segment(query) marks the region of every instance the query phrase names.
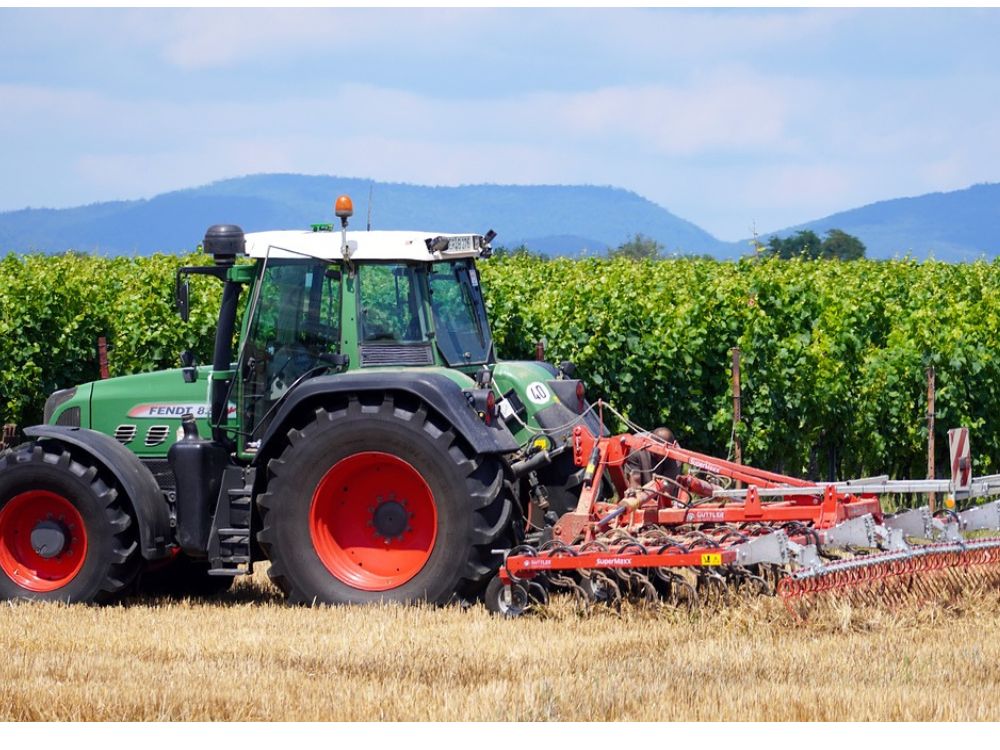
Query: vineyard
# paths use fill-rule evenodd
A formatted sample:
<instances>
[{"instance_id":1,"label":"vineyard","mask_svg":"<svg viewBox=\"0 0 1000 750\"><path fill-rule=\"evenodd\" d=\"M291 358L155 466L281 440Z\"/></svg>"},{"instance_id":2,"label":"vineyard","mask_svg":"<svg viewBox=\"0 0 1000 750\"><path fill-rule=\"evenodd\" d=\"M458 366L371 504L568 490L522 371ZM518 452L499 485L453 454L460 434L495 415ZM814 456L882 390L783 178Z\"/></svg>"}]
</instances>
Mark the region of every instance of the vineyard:
<instances>
[{"instance_id":1,"label":"vineyard","mask_svg":"<svg viewBox=\"0 0 1000 750\"><path fill-rule=\"evenodd\" d=\"M536 341L544 340L547 359L575 361L593 399L603 396L641 425L670 425L685 446L724 454L733 445L729 350L742 349L743 421L739 430L745 458L756 464L814 476L882 473L919 476L926 471L925 367L933 365L937 374L938 465L947 465L945 430L961 424L972 428L976 472L998 471L1000 454L1000 398L1000 262L957 265L909 260L840 262L751 259L735 262L689 259L646 261L591 259L575 261L506 256L480 264L501 358L534 358ZM51 390L98 377L97 337L108 337L111 375L176 366L178 353L186 347L209 362L219 286L206 278L193 280L191 322L182 324L172 309L174 270L182 263L198 263L196 257L104 258L68 254L60 256L6 256L0 265L0 422L39 422L44 399Z\"/></svg>"}]
</instances>

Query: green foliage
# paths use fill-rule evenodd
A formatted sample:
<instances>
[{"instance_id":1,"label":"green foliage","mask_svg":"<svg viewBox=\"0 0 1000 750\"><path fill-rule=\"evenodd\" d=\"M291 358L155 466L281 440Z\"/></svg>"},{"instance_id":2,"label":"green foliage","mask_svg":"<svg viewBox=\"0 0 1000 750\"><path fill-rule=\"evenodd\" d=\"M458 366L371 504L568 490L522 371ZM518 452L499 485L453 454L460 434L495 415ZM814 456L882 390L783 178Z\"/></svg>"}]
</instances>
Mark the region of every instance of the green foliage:
<instances>
[{"instance_id":1,"label":"green foliage","mask_svg":"<svg viewBox=\"0 0 1000 750\"><path fill-rule=\"evenodd\" d=\"M35 255L0 257L0 422L33 423L41 422L44 400L51 391L98 378L97 338L104 335L108 338L110 374L117 375L177 366L178 353L187 347L203 362L210 361L221 286L211 278L191 278L191 320L184 325L173 309L174 275L177 266L209 263L203 256L179 257L160 255L144 258L105 258L69 253L57 256Z\"/></svg>"},{"instance_id":2,"label":"green foliage","mask_svg":"<svg viewBox=\"0 0 1000 750\"><path fill-rule=\"evenodd\" d=\"M510 257L521 258L529 258L542 261L547 260L549 256L544 253L533 251L523 243L513 248L508 248L504 246L499 246L493 249L492 253L493 257L500 258L506 258Z\"/></svg>"},{"instance_id":3,"label":"green foliage","mask_svg":"<svg viewBox=\"0 0 1000 750\"><path fill-rule=\"evenodd\" d=\"M608 256L613 259L645 260L659 258L664 248L662 244L653 239L638 233L629 238L615 249L609 250Z\"/></svg>"},{"instance_id":4,"label":"green foliage","mask_svg":"<svg viewBox=\"0 0 1000 750\"><path fill-rule=\"evenodd\" d=\"M937 367L937 465L947 467L947 428L962 425L972 427L977 471L997 471L1000 455L1000 391L1000 262L959 265L908 260L887 262L819 263L799 260L747 259L735 263L692 259L630 262L593 259L575 262L557 259L544 264L503 260L483 264L483 276L502 356L532 358L536 340L545 339L549 360L574 360L593 397L605 397L641 425L671 427L686 446L725 455L731 438L730 348L742 348L743 423L741 436L746 460L767 467L824 477L831 459L839 476L878 474L924 476L926 469L925 366Z\"/></svg>"},{"instance_id":5,"label":"green foliage","mask_svg":"<svg viewBox=\"0 0 1000 750\"><path fill-rule=\"evenodd\" d=\"M784 259L802 258L807 259L842 260L858 260L865 256L866 248L859 239L838 229L830 229L822 241L814 231L802 230L791 236L783 239L777 236L772 236L767 245L763 247L763 253L768 256Z\"/></svg>"},{"instance_id":6,"label":"green foliage","mask_svg":"<svg viewBox=\"0 0 1000 750\"><path fill-rule=\"evenodd\" d=\"M592 398L604 397L641 425L669 425L686 446L725 455L731 439L730 348L742 348L744 454L750 463L822 477L831 458L840 476L877 474L922 476L926 469L925 368L932 363L937 371L938 464L947 467L947 428L962 425L972 427L976 472L1000 471L1000 303L1000 261L957 265L931 261L829 263L763 258L726 262L701 259L631 260L544 260L516 255L480 263L499 353L503 358L534 358L535 341L545 339L549 360L574 360ZM183 325L172 309L174 273L178 265L204 263L204 258L161 256L145 259L13 255L0 259L0 422L37 423L48 392L97 378L96 338L108 336L112 375L177 366L178 352L189 347L203 363L210 360L220 285L213 278L191 277L191 322Z\"/></svg>"}]
</instances>

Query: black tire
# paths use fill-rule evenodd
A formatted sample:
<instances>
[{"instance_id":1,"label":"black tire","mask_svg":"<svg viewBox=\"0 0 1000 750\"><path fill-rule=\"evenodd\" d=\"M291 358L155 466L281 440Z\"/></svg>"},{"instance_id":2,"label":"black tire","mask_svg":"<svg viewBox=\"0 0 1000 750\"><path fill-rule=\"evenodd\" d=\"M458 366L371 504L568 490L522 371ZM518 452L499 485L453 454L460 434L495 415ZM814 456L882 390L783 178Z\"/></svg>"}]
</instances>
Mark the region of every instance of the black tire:
<instances>
[{"instance_id":1,"label":"black tire","mask_svg":"<svg viewBox=\"0 0 1000 750\"><path fill-rule=\"evenodd\" d=\"M538 470L537 474L539 480L545 487L548 494L549 509L560 517L564 514L575 509L578 503L585 473L585 469L575 465L571 451L566 451L561 454L550 464Z\"/></svg>"},{"instance_id":2,"label":"black tire","mask_svg":"<svg viewBox=\"0 0 1000 750\"><path fill-rule=\"evenodd\" d=\"M273 582L295 603L354 603L385 601L445 603L472 599L479 595L503 559L492 550L508 545L512 505L501 458L490 455L476 455L446 421L417 400L388 393L354 397L315 411L307 425L287 432L287 445L278 457L269 461L266 490L258 499L262 527L257 540L272 564L268 572ZM345 575L333 572L327 550L322 559L315 543L310 518L315 503L323 502L322 480L336 474L345 461L374 461L373 472L381 471L378 462L404 462L426 485L435 508L434 541L426 550L427 558L409 579L382 589L352 585ZM384 500L381 495L375 500L352 487L345 500L337 498L343 513L368 512ZM377 538L365 548L364 554L377 554ZM394 488L388 484L378 491L393 499ZM321 527L341 534L334 523ZM359 512L355 502L370 506Z\"/></svg>"},{"instance_id":3,"label":"black tire","mask_svg":"<svg viewBox=\"0 0 1000 750\"><path fill-rule=\"evenodd\" d=\"M235 580L233 576L212 576L208 574L209 565L207 561L193 560L185 555L179 555L176 559L164 566L142 573L138 583L138 596L161 596L173 598L208 598L220 595L230 590Z\"/></svg>"},{"instance_id":4,"label":"black tire","mask_svg":"<svg viewBox=\"0 0 1000 750\"><path fill-rule=\"evenodd\" d=\"M544 485L548 494L549 510L555 513L557 517L576 509L583 486L585 468L576 466L571 453L567 451L561 454L550 464L537 471L539 481ZM615 490L606 472L602 479L598 499L604 500L614 496Z\"/></svg>"},{"instance_id":5,"label":"black tire","mask_svg":"<svg viewBox=\"0 0 1000 750\"><path fill-rule=\"evenodd\" d=\"M530 601L528 590L524 585L514 582L506 587L498 576L491 579L484 593L484 602L487 610L493 614L508 618L515 618L520 616L530 609Z\"/></svg>"},{"instance_id":6,"label":"black tire","mask_svg":"<svg viewBox=\"0 0 1000 750\"><path fill-rule=\"evenodd\" d=\"M60 444L48 441L42 443L29 443L0 456L0 599L15 599L107 603L125 593L137 574L140 559L135 526L123 503L124 498L111 477L103 472L96 460L87 455L73 454ZM68 509L65 514L53 513L65 540L65 549L58 559L69 558L77 551L81 558L79 569L52 590L39 590L54 583L31 573L41 561L15 540L30 532L34 509L53 496ZM75 520L73 508L83 524L82 534L64 521L66 515Z\"/></svg>"}]
</instances>

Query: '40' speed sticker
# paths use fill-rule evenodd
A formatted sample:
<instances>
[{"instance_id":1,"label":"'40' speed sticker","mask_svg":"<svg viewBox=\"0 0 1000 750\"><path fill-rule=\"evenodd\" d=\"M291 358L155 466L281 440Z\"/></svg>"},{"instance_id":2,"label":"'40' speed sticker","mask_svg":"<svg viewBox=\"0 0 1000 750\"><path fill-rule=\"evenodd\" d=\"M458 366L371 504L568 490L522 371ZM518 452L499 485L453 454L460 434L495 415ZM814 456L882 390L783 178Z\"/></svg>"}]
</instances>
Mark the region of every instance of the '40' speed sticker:
<instances>
[{"instance_id":1,"label":"'40' speed sticker","mask_svg":"<svg viewBox=\"0 0 1000 750\"><path fill-rule=\"evenodd\" d=\"M539 404L543 404L549 401L551 395L546 385L538 380L529 384L526 389L526 396L532 403Z\"/></svg>"}]
</instances>

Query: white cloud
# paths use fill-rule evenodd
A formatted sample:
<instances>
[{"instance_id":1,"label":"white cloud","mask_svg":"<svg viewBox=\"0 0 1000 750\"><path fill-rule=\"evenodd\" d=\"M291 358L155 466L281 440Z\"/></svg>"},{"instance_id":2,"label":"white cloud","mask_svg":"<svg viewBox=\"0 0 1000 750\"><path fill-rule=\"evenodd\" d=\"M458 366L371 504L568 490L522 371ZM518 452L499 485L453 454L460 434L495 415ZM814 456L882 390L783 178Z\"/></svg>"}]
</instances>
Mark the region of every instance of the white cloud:
<instances>
[{"instance_id":1,"label":"white cloud","mask_svg":"<svg viewBox=\"0 0 1000 750\"><path fill-rule=\"evenodd\" d=\"M629 137L641 148L672 156L693 156L709 150L733 151L750 148L781 148L791 104L777 87L755 77L737 74L733 75L716 75L683 87L671 86L615 87L563 97L552 97L549 103L551 115L565 131L605 138Z\"/></svg>"},{"instance_id":2,"label":"white cloud","mask_svg":"<svg viewBox=\"0 0 1000 750\"><path fill-rule=\"evenodd\" d=\"M251 60L299 58L325 51L347 50L362 55L399 54L400 50L433 55L433 45L439 38L453 35L462 39L462 31L471 26L480 26L494 14L489 11L386 9L379 11L352 9L292 9L259 8L255 9L201 9L176 11L162 28L160 41L163 59L183 69L193 70L232 65Z\"/></svg>"},{"instance_id":3,"label":"white cloud","mask_svg":"<svg viewBox=\"0 0 1000 750\"><path fill-rule=\"evenodd\" d=\"M570 32L581 37L588 43L603 43L602 52L611 55L642 56L683 61L685 68L695 70L713 66L718 60L730 60L775 48L789 48L829 38L839 26L849 23L856 14L848 10L823 10L780 9L758 10L721 9L699 10L664 9L646 10L596 12L592 15L570 16Z\"/></svg>"},{"instance_id":4,"label":"white cloud","mask_svg":"<svg viewBox=\"0 0 1000 750\"><path fill-rule=\"evenodd\" d=\"M531 49L540 57L567 44L612 59L680 62L688 70L710 68L719 60L731 60L765 50L821 42L857 15L850 10L626 9L550 8L495 9L491 8L177 8L57 11L45 16L46 35L70 41L84 32L95 44L125 46L152 52L168 64L187 71L229 68L256 60L279 59L286 62L344 50L363 58L448 55L474 57L509 48Z\"/></svg>"},{"instance_id":5,"label":"white cloud","mask_svg":"<svg viewBox=\"0 0 1000 750\"><path fill-rule=\"evenodd\" d=\"M705 152L767 148L782 150L790 140L785 127L792 108L787 86L740 72L729 72L697 80L688 86L629 86L609 87L577 93L531 92L507 97L457 99L420 96L403 91L365 86L344 86L338 94L338 124L350 131L383 133L401 137L417 135L452 142L456 137L464 140L531 141L544 144L576 141L587 145L611 143L616 152L624 148L668 156L692 157Z\"/></svg>"}]
</instances>

